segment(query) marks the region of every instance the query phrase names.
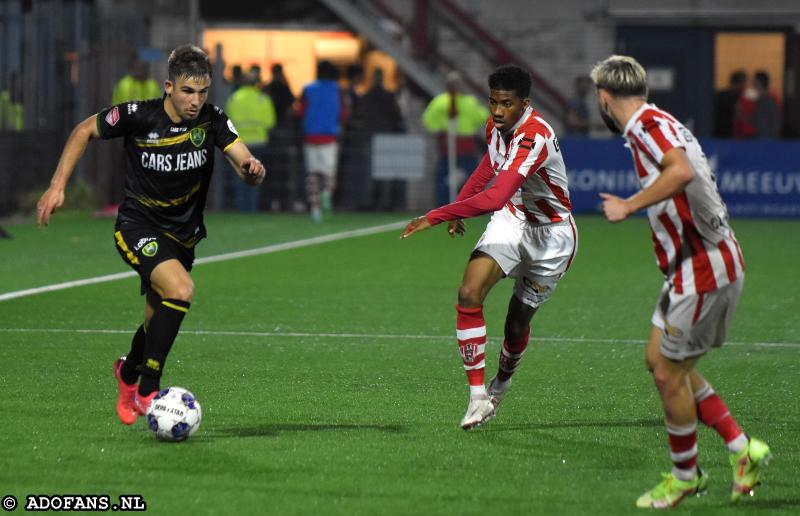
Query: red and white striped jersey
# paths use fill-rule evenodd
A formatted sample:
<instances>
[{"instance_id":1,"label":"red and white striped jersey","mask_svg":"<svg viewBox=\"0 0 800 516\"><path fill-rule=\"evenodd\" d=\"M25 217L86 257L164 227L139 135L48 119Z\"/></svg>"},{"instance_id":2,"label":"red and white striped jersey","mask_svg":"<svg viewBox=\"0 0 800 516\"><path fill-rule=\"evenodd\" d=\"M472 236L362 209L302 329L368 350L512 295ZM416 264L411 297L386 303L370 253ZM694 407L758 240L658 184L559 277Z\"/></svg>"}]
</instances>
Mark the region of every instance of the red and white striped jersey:
<instances>
[{"instance_id":1,"label":"red and white striped jersey","mask_svg":"<svg viewBox=\"0 0 800 516\"><path fill-rule=\"evenodd\" d=\"M630 119L623 132L632 155L640 186L644 190L660 176L663 157L671 148L680 147L684 149L694 177L681 192L648 208L647 212L652 232L657 262L667 281L673 284L676 293L688 294L709 292L732 282L744 274L744 263L740 247L728 222L728 211L718 192L715 178L699 143L692 133L672 116L654 105L645 103Z\"/></svg>"},{"instance_id":2,"label":"red and white striped jersey","mask_svg":"<svg viewBox=\"0 0 800 516\"><path fill-rule=\"evenodd\" d=\"M529 106L512 129L506 140L496 128L491 118L487 122L486 133L488 151L479 165L472 173L462 188L456 201L428 212L426 216L431 225L445 221L473 217L489 212L507 210L514 218L534 224L558 222L568 219L571 211L566 171L558 143L552 128ZM494 181L488 188L484 189L493 179Z\"/></svg>"},{"instance_id":3,"label":"red and white striped jersey","mask_svg":"<svg viewBox=\"0 0 800 516\"><path fill-rule=\"evenodd\" d=\"M513 128L513 132L507 144L501 132L496 129L490 117L486 129L486 138L490 163L496 174L505 171L514 171L526 179L520 187L505 204L504 208L520 219L536 224L542 223L559 222L568 218L572 208L569 196L568 182L565 165L556 136L551 126L529 106Z\"/></svg>"}]
</instances>

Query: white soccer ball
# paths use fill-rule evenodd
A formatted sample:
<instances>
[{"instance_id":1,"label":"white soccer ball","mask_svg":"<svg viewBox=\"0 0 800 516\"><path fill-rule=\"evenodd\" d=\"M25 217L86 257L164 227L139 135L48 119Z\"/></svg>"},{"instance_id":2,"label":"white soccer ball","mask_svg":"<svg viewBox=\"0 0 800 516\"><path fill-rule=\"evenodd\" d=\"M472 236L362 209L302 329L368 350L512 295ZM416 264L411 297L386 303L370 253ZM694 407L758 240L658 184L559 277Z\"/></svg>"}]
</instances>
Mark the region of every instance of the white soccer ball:
<instances>
[{"instance_id":1,"label":"white soccer ball","mask_svg":"<svg viewBox=\"0 0 800 516\"><path fill-rule=\"evenodd\" d=\"M182 441L187 439L196 432L199 427L202 417L202 410L200 405L193 394L186 389L174 386L162 390L154 397L146 413L146 421L150 429L158 439L166 441Z\"/></svg>"}]
</instances>

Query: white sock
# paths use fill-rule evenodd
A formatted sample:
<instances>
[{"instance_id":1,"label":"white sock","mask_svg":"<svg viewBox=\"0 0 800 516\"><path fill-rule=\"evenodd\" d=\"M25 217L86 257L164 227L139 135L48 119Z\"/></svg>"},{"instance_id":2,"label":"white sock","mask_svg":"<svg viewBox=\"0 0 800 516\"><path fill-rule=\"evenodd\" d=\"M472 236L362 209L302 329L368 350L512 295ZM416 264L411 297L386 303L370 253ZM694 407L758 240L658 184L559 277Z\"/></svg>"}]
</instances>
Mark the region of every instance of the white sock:
<instances>
[{"instance_id":1,"label":"white sock","mask_svg":"<svg viewBox=\"0 0 800 516\"><path fill-rule=\"evenodd\" d=\"M684 481L688 481L692 480L698 476L697 468L696 466L690 469L680 469L673 466L672 472L674 477L680 480Z\"/></svg>"},{"instance_id":2,"label":"white sock","mask_svg":"<svg viewBox=\"0 0 800 516\"><path fill-rule=\"evenodd\" d=\"M470 398L482 397L486 397L488 396L485 385L480 385L476 386L470 385Z\"/></svg>"},{"instance_id":3,"label":"white sock","mask_svg":"<svg viewBox=\"0 0 800 516\"><path fill-rule=\"evenodd\" d=\"M737 437L726 444L730 452L735 454L740 452L745 449L749 441L747 437L743 432Z\"/></svg>"}]
</instances>

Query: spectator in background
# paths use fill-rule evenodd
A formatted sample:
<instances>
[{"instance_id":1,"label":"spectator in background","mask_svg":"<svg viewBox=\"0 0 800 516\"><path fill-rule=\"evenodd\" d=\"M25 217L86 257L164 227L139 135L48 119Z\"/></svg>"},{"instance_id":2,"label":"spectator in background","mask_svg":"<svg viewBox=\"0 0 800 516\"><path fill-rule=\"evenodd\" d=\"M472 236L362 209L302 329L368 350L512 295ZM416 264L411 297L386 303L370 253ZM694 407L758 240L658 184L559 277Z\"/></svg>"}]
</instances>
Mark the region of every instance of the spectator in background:
<instances>
[{"instance_id":1,"label":"spectator in background","mask_svg":"<svg viewBox=\"0 0 800 516\"><path fill-rule=\"evenodd\" d=\"M589 135L590 127L590 114L586 97L591 90L592 80L587 76L577 76L574 81L574 96L567 101L567 105L564 120L565 135L575 137L585 137Z\"/></svg>"},{"instance_id":2,"label":"spectator in background","mask_svg":"<svg viewBox=\"0 0 800 516\"><path fill-rule=\"evenodd\" d=\"M373 74L371 86L360 99L353 114L353 118L357 120L360 127L371 141L372 136L376 134L395 133L405 132L405 128L395 93L388 90L384 86L384 71L378 67ZM370 197L372 204L371 208L383 211L392 210L402 207L404 197L404 180L393 180L372 181L372 193ZM370 171L370 163L367 163L365 168Z\"/></svg>"},{"instance_id":3,"label":"spectator in background","mask_svg":"<svg viewBox=\"0 0 800 516\"><path fill-rule=\"evenodd\" d=\"M755 137L755 128L753 124L753 115L758 94L754 87L746 87L739 97L734 112L733 137L737 139L748 139Z\"/></svg>"},{"instance_id":4,"label":"spectator in background","mask_svg":"<svg viewBox=\"0 0 800 516\"><path fill-rule=\"evenodd\" d=\"M714 98L714 109L713 113L714 125L714 136L720 138L729 138L733 137L734 131L734 119L738 102L746 87L747 79L747 73L743 70L736 70L730 76L728 88L717 92Z\"/></svg>"},{"instance_id":5,"label":"spectator in background","mask_svg":"<svg viewBox=\"0 0 800 516\"><path fill-rule=\"evenodd\" d=\"M255 158L263 161L266 156L270 129L275 125L276 119L275 110L271 99L258 88L259 70L254 67L242 78L242 85L230 96L225 105L225 111L238 133L239 137L247 146ZM254 212L258 210L259 191L257 186L252 186L242 182L233 174L226 174L226 178L232 179L232 187L237 210L244 212Z\"/></svg>"},{"instance_id":6,"label":"spectator in background","mask_svg":"<svg viewBox=\"0 0 800 516\"><path fill-rule=\"evenodd\" d=\"M489 114L487 108L474 96L458 92L463 89L461 76L455 71L448 73L446 81L446 91L433 98L426 108L422 117L425 128L430 132L437 134L439 158L436 176L436 201L440 206L450 203L449 167L448 158L447 135L450 120L455 118L456 132L456 166L462 173L455 186L458 192L466 178L478 166L477 143L476 135L485 127Z\"/></svg>"},{"instance_id":7,"label":"spectator in background","mask_svg":"<svg viewBox=\"0 0 800 516\"><path fill-rule=\"evenodd\" d=\"M338 153L338 139L340 132L340 123L345 115L338 83L339 71L331 61L323 60L317 64L317 80L304 86L300 101L299 112L303 119L304 153L307 182L307 199L312 220L318 222L322 220L323 211L331 213L333 195L335 191Z\"/></svg>"},{"instance_id":8,"label":"spectator in background","mask_svg":"<svg viewBox=\"0 0 800 516\"><path fill-rule=\"evenodd\" d=\"M276 118L276 127L283 127L288 122L291 110L295 100L294 96L289 86L283 71L283 66L279 63L275 63L271 69L272 77L270 82L262 88L262 91L271 98L275 110Z\"/></svg>"},{"instance_id":9,"label":"spectator in background","mask_svg":"<svg viewBox=\"0 0 800 516\"><path fill-rule=\"evenodd\" d=\"M343 91L343 102L345 113L349 123L358 119L353 115L357 110L358 103L361 97L359 90L364 78L364 70L361 64L352 64L347 67L346 73L347 79L347 85Z\"/></svg>"},{"instance_id":10,"label":"spectator in background","mask_svg":"<svg viewBox=\"0 0 800 516\"><path fill-rule=\"evenodd\" d=\"M395 133L404 131L404 125L395 93L386 89L384 85L384 74L382 69L378 68L373 73L372 84L365 94L357 102L353 117L357 119L363 129L371 133Z\"/></svg>"},{"instance_id":11,"label":"spectator in background","mask_svg":"<svg viewBox=\"0 0 800 516\"><path fill-rule=\"evenodd\" d=\"M255 78L255 86L260 89L262 87L261 68L259 65L251 65L250 70L249 68L248 74ZM248 83L252 82L253 78L249 78Z\"/></svg>"},{"instance_id":12,"label":"spectator in background","mask_svg":"<svg viewBox=\"0 0 800 516\"><path fill-rule=\"evenodd\" d=\"M244 74L242 67L238 64L232 66L231 73L231 77L230 86L233 92L237 89L242 85Z\"/></svg>"},{"instance_id":13,"label":"spectator in background","mask_svg":"<svg viewBox=\"0 0 800 516\"><path fill-rule=\"evenodd\" d=\"M0 130L20 132L24 130L24 108L22 102L21 95L23 90L19 74L15 72L10 75L10 89L0 91Z\"/></svg>"},{"instance_id":14,"label":"spectator in background","mask_svg":"<svg viewBox=\"0 0 800 516\"><path fill-rule=\"evenodd\" d=\"M752 117L752 122L755 138L780 138L781 119L780 106L775 94L769 90L770 79L768 74L765 71L761 70L755 73L753 83L757 95L754 103Z\"/></svg>"},{"instance_id":15,"label":"spectator in background","mask_svg":"<svg viewBox=\"0 0 800 516\"><path fill-rule=\"evenodd\" d=\"M130 63L128 72L118 81L113 90L111 104L115 105L134 100L144 100L161 97L162 93L162 89L155 80L149 77L147 63L137 57L133 57Z\"/></svg>"}]
</instances>

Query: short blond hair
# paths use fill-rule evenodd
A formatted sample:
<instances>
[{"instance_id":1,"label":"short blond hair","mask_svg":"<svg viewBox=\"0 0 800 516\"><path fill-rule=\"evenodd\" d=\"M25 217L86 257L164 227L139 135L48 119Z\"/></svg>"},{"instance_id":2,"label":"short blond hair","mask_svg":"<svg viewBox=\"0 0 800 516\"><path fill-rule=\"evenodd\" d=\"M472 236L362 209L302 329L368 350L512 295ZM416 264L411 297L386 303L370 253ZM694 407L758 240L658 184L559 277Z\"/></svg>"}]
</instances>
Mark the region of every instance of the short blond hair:
<instances>
[{"instance_id":1,"label":"short blond hair","mask_svg":"<svg viewBox=\"0 0 800 516\"><path fill-rule=\"evenodd\" d=\"M647 98L648 93L645 70L635 59L629 56L613 55L597 63L591 71L590 76L596 87L606 90L616 97L640 97Z\"/></svg>"}]
</instances>

